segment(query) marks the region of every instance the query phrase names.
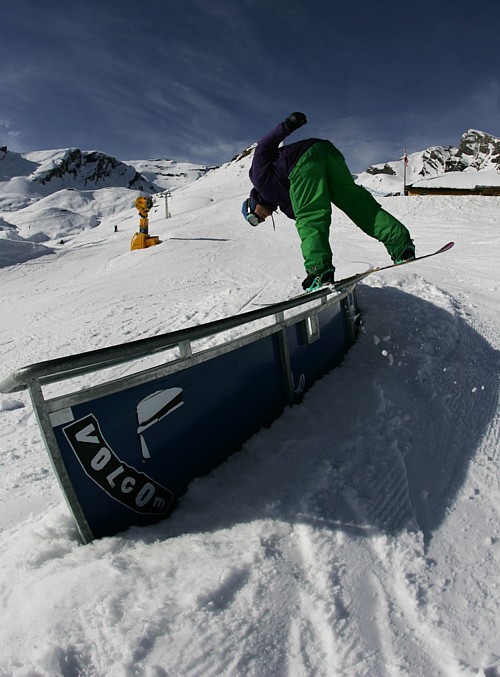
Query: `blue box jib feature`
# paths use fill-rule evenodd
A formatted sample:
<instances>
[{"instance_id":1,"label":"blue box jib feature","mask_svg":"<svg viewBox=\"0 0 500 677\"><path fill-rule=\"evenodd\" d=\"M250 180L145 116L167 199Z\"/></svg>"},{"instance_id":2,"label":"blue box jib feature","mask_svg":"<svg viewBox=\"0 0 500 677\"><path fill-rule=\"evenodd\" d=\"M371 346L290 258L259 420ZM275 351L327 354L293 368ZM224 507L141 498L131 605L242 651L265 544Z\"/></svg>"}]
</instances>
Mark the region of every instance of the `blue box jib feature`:
<instances>
[{"instance_id":1,"label":"blue box jib feature","mask_svg":"<svg viewBox=\"0 0 500 677\"><path fill-rule=\"evenodd\" d=\"M287 405L297 404L314 381L338 364L356 337L356 310L354 287L336 295L325 288L306 296L195 327L121 345L30 365L14 372L0 384L1 393L29 389L44 441L63 491L84 542L123 531L133 525L147 525L167 517L194 477L205 475L239 449L251 435L277 418ZM45 392L53 382L64 382L65 394L49 398ZM121 364L133 362L136 370L132 375L119 377L114 373ZM75 389L75 379L91 374L95 385ZM97 373L107 369L107 379L98 383ZM152 367L147 360L155 359Z\"/></svg>"}]
</instances>

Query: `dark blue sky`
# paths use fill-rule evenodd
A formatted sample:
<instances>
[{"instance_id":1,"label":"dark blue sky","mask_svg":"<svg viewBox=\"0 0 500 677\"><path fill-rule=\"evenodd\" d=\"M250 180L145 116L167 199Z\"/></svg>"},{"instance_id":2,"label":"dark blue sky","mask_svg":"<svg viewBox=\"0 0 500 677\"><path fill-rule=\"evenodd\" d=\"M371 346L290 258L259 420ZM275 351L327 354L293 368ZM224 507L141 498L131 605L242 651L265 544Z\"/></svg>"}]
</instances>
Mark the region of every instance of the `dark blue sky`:
<instances>
[{"instance_id":1,"label":"dark blue sky","mask_svg":"<svg viewBox=\"0 0 500 677\"><path fill-rule=\"evenodd\" d=\"M16 0L2 3L0 18L0 144L21 151L69 147L103 150L123 160L161 157L207 164L221 164L255 141L293 110L305 111L310 123L295 136L328 138L344 152L352 171L361 171L370 164L400 158L405 144L409 153L433 145L457 145L461 134L471 127L500 137L500 0L432 0L178 0L80 0Z\"/></svg>"}]
</instances>

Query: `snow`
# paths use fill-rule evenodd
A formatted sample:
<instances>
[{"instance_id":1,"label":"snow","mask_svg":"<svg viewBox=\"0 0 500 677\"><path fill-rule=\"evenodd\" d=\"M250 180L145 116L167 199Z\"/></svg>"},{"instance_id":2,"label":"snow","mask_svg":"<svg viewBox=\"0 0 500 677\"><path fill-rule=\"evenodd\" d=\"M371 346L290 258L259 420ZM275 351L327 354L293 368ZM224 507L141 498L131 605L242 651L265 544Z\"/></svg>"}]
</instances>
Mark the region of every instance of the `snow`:
<instances>
[{"instance_id":1,"label":"snow","mask_svg":"<svg viewBox=\"0 0 500 677\"><path fill-rule=\"evenodd\" d=\"M420 253L427 253L454 239L456 248L443 255L369 277L357 289L363 320L360 335L341 366L316 383L299 406L288 409L271 427L258 433L210 476L196 479L172 516L161 523L81 546L42 442L27 393L0 394L0 674L18 677L69 675L210 675L487 676L500 674L499 585L500 421L498 402L500 198L490 197L426 197L381 198L383 205L409 226ZM99 190L88 201L60 190L49 204L39 201L27 209L58 209L98 219L93 228L73 219L45 231L47 255L27 261L13 251L9 265L0 269L1 379L23 365L220 319L298 293L303 275L298 238L292 222L282 215L258 228L247 227L239 212L248 190L247 158L227 165L173 191L169 219L165 219L162 198L156 198L149 229L163 244L131 253L130 239L140 223L132 192L115 194L119 211L112 213L109 191L101 200L109 207L98 210ZM343 215L335 211L331 236L339 277L389 261L382 246L356 229ZM11 234L26 227L25 210L0 212Z\"/></svg>"},{"instance_id":2,"label":"snow","mask_svg":"<svg viewBox=\"0 0 500 677\"><path fill-rule=\"evenodd\" d=\"M205 166L188 163L162 159L154 160L127 160L126 164L133 166L139 173L151 182L160 187L167 190L177 189L188 185L193 181L203 176L206 171Z\"/></svg>"},{"instance_id":3,"label":"snow","mask_svg":"<svg viewBox=\"0 0 500 677\"><path fill-rule=\"evenodd\" d=\"M409 169L407 175L407 185L417 188L452 189L465 189L472 190L482 187L500 187L500 172L492 170L481 170L469 169L459 172L458 171L442 173L424 179L420 179L417 171L418 165ZM395 175L382 174L371 175L365 172L357 177L356 182L362 185L376 195L382 196L403 193L404 182L402 172Z\"/></svg>"},{"instance_id":4,"label":"snow","mask_svg":"<svg viewBox=\"0 0 500 677\"><path fill-rule=\"evenodd\" d=\"M496 187L500 186L500 172L492 170L479 170L469 169L462 172L449 172L419 181L415 181L412 185L416 187L427 188L450 188L473 189L485 186L492 187Z\"/></svg>"}]
</instances>

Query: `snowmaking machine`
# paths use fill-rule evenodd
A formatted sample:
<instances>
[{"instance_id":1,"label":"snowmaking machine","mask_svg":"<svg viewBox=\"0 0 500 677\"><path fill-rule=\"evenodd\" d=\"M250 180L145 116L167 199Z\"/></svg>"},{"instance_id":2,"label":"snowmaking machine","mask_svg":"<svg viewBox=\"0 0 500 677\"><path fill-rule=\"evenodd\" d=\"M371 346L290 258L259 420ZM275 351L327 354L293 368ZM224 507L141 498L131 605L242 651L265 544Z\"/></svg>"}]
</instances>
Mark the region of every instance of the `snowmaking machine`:
<instances>
[{"instance_id":1,"label":"snowmaking machine","mask_svg":"<svg viewBox=\"0 0 500 677\"><path fill-rule=\"evenodd\" d=\"M140 222L139 231L134 234L131 243L131 250L142 249L159 244L160 240L158 236L150 236L148 230L149 224L148 215L153 205L153 199L149 196L144 197L138 197L135 201L135 206L139 212Z\"/></svg>"}]
</instances>

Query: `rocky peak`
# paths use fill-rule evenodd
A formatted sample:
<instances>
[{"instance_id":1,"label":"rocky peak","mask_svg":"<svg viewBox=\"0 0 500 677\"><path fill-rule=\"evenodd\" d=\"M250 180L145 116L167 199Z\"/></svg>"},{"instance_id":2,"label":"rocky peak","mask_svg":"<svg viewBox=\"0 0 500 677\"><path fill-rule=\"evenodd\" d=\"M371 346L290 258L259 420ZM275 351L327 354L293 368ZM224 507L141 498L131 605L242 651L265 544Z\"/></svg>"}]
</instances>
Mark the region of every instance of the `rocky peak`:
<instances>
[{"instance_id":1,"label":"rocky peak","mask_svg":"<svg viewBox=\"0 0 500 677\"><path fill-rule=\"evenodd\" d=\"M382 166L381 165L371 166L366 170L368 174L374 175L381 174L392 175L396 175L396 171L387 163Z\"/></svg>"},{"instance_id":2,"label":"rocky peak","mask_svg":"<svg viewBox=\"0 0 500 677\"><path fill-rule=\"evenodd\" d=\"M477 170L484 169L493 169L500 170L500 139L486 133L475 130L469 130L462 135L458 149L452 154L447 164L446 171L462 171L470 167Z\"/></svg>"},{"instance_id":3,"label":"rocky peak","mask_svg":"<svg viewBox=\"0 0 500 677\"><path fill-rule=\"evenodd\" d=\"M422 163L419 175L427 178L438 174L450 172L459 172L469 169L481 170L486 169L500 171L500 139L489 134L475 130L468 130L461 137L459 146L446 148L439 146L426 149L421 153Z\"/></svg>"},{"instance_id":4,"label":"rocky peak","mask_svg":"<svg viewBox=\"0 0 500 677\"><path fill-rule=\"evenodd\" d=\"M69 184L76 184L81 188L98 188L110 186L119 186L147 192L157 192L158 188L142 176L131 166L119 161L114 157L98 151L82 151L77 148L63 150L53 157L49 163L45 162L40 165L38 169L33 175L33 181L45 186L50 183L52 185L64 184L64 188Z\"/></svg>"}]
</instances>

